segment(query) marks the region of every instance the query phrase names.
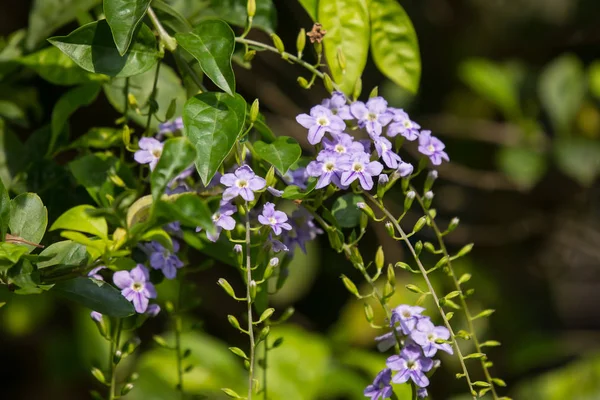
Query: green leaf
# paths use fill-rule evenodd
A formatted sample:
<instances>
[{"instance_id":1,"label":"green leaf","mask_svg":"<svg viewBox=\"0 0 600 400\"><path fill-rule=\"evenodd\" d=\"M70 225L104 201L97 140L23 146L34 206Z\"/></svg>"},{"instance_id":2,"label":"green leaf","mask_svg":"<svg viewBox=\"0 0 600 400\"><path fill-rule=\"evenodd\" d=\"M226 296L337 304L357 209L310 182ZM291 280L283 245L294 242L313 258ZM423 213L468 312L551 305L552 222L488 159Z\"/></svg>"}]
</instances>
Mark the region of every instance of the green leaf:
<instances>
[{"instance_id":1,"label":"green leaf","mask_svg":"<svg viewBox=\"0 0 600 400\"><path fill-rule=\"evenodd\" d=\"M96 210L94 206L88 205L79 205L68 210L64 213L54 222L50 228L50 231L59 229L76 231L90 234L105 239L107 238L108 229L106 221L103 217L97 217L90 215L90 211Z\"/></svg>"},{"instance_id":2,"label":"green leaf","mask_svg":"<svg viewBox=\"0 0 600 400\"><path fill-rule=\"evenodd\" d=\"M4 120L0 118L0 178L7 190L11 188L12 181L21 170L26 159L25 157L26 149L22 142L19 139L8 127Z\"/></svg>"},{"instance_id":3,"label":"green leaf","mask_svg":"<svg viewBox=\"0 0 600 400\"><path fill-rule=\"evenodd\" d=\"M311 17L312 21L317 21L318 5L319 0L299 0L300 3L309 15Z\"/></svg>"},{"instance_id":4,"label":"green leaf","mask_svg":"<svg viewBox=\"0 0 600 400\"><path fill-rule=\"evenodd\" d=\"M155 241L159 243L164 247L172 252L173 252L173 244L171 236L165 231L163 229L157 228L158 229L153 229L144 233L141 238L141 241Z\"/></svg>"},{"instance_id":5,"label":"green leaf","mask_svg":"<svg viewBox=\"0 0 600 400\"><path fill-rule=\"evenodd\" d=\"M518 119L520 112L519 97L517 83L513 71L505 67L485 59L473 58L465 61L459 67L459 75L465 84L469 86L472 90L498 107L503 113L507 119Z\"/></svg>"},{"instance_id":6,"label":"green leaf","mask_svg":"<svg viewBox=\"0 0 600 400\"><path fill-rule=\"evenodd\" d=\"M88 256L87 255L86 247L70 240L55 242L46 248L40 253L40 257L47 257L48 259L37 263L38 270L52 266L61 265L78 266L84 264L87 260Z\"/></svg>"},{"instance_id":7,"label":"green leaf","mask_svg":"<svg viewBox=\"0 0 600 400\"><path fill-rule=\"evenodd\" d=\"M506 175L518 185L527 189L533 187L545 174L547 167L547 163L544 154L527 148L507 148L501 148L497 156L497 161L500 168Z\"/></svg>"},{"instance_id":8,"label":"green leaf","mask_svg":"<svg viewBox=\"0 0 600 400\"><path fill-rule=\"evenodd\" d=\"M156 168L152 171L151 178L152 194L155 202L163 194L168 184L179 174L192 165L196 157L195 148L186 137L178 137L167 140L164 145L162 153Z\"/></svg>"},{"instance_id":9,"label":"green leaf","mask_svg":"<svg viewBox=\"0 0 600 400\"><path fill-rule=\"evenodd\" d=\"M54 46L50 46L37 52L21 58L17 61L33 70L41 77L47 81L56 85L72 85L88 83L95 81L103 81L108 79L105 75L93 74L83 70L67 55Z\"/></svg>"},{"instance_id":10,"label":"green leaf","mask_svg":"<svg viewBox=\"0 0 600 400\"><path fill-rule=\"evenodd\" d=\"M272 164L282 175L287 173L288 169L300 158L302 151L300 145L292 138L283 136L278 138L273 143L269 144L259 141L255 142L254 148L258 157Z\"/></svg>"},{"instance_id":11,"label":"green leaf","mask_svg":"<svg viewBox=\"0 0 600 400\"><path fill-rule=\"evenodd\" d=\"M69 144L68 148L83 148L87 149L91 148L102 149L107 149L119 145L122 141L123 130L121 129L106 127L93 127L87 132Z\"/></svg>"},{"instance_id":12,"label":"green leaf","mask_svg":"<svg viewBox=\"0 0 600 400\"><path fill-rule=\"evenodd\" d=\"M318 6L318 20L328 32L323 42L326 59L334 81L339 84L342 91L347 94L351 94L356 82L361 76L367 61L370 32L369 31L369 14L366 0L320 0ZM339 63L340 51L345 59L345 70Z\"/></svg>"},{"instance_id":13,"label":"green leaf","mask_svg":"<svg viewBox=\"0 0 600 400\"><path fill-rule=\"evenodd\" d=\"M122 57L115 46L109 26L105 19L84 25L66 36L51 37L48 41L65 53L82 68L90 72L103 74L114 77L125 77L137 75L147 71L157 63L159 57L159 53L156 47L156 40L151 30L146 25L142 25L135 36L129 49Z\"/></svg>"},{"instance_id":14,"label":"green leaf","mask_svg":"<svg viewBox=\"0 0 600 400\"><path fill-rule=\"evenodd\" d=\"M210 181L235 144L244 127L246 108L246 101L238 94L233 97L223 93L214 93L206 92L189 99L184 107L183 118L185 128L184 133L196 148L196 167L203 183L207 185Z\"/></svg>"},{"instance_id":15,"label":"green leaf","mask_svg":"<svg viewBox=\"0 0 600 400\"><path fill-rule=\"evenodd\" d=\"M303 191L301 188L295 185L290 185L285 188L282 197L286 199L295 200L299 200L304 198L313 191L316 185L317 181L316 179L311 179L308 184L306 190Z\"/></svg>"},{"instance_id":16,"label":"green leaf","mask_svg":"<svg viewBox=\"0 0 600 400\"><path fill-rule=\"evenodd\" d=\"M417 93L421 72L421 63L417 36L409 16L397 0L371 0L369 4L369 11L371 26L371 54L376 65L384 75L398 85L413 93Z\"/></svg>"},{"instance_id":17,"label":"green leaf","mask_svg":"<svg viewBox=\"0 0 600 400\"><path fill-rule=\"evenodd\" d=\"M150 4L151 0L104 0L103 4L105 17L111 29L113 38L120 55L124 55L128 49L133 38L134 32L145 15Z\"/></svg>"},{"instance_id":18,"label":"green leaf","mask_svg":"<svg viewBox=\"0 0 600 400\"><path fill-rule=\"evenodd\" d=\"M29 252L28 246L4 242L0 242L0 271L5 271L17 263L21 257Z\"/></svg>"},{"instance_id":19,"label":"green leaf","mask_svg":"<svg viewBox=\"0 0 600 400\"><path fill-rule=\"evenodd\" d=\"M7 191L1 179L0 180L0 242L3 242L9 225L10 208L10 199Z\"/></svg>"},{"instance_id":20,"label":"green leaf","mask_svg":"<svg viewBox=\"0 0 600 400\"><path fill-rule=\"evenodd\" d=\"M51 33L73 20L79 15L83 13L87 13L93 6L100 3L100 0L34 0L29 16L28 28L26 42L26 48L31 51L42 41L48 37Z\"/></svg>"},{"instance_id":21,"label":"green leaf","mask_svg":"<svg viewBox=\"0 0 600 400\"><path fill-rule=\"evenodd\" d=\"M600 173L600 141L583 138L566 139L558 139L553 142L555 159L561 171L584 186L590 186Z\"/></svg>"},{"instance_id":22,"label":"green leaf","mask_svg":"<svg viewBox=\"0 0 600 400\"><path fill-rule=\"evenodd\" d=\"M34 268L32 264L29 260L23 259L13 268L11 268L8 274L9 279L9 283L13 283L19 287L19 289L15 290L15 293L23 295L36 294L42 293L43 291L51 288L53 286L39 286L39 273Z\"/></svg>"},{"instance_id":23,"label":"green leaf","mask_svg":"<svg viewBox=\"0 0 600 400\"><path fill-rule=\"evenodd\" d=\"M233 96L235 92L235 77L231 65L231 60L235 45L235 36L229 25L220 20L208 20L202 22L190 32L179 33L175 36L179 44L187 51L197 59L203 71L216 85L227 93Z\"/></svg>"},{"instance_id":24,"label":"green leaf","mask_svg":"<svg viewBox=\"0 0 600 400\"><path fill-rule=\"evenodd\" d=\"M157 213L171 221L180 221L182 225L192 228L200 227L211 232L214 231L214 225L212 219L212 213L204 201L197 195L193 193L185 193L171 196L164 201L157 203Z\"/></svg>"},{"instance_id":25,"label":"green leaf","mask_svg":"<svg viewBox=\"0 0 600 400\"><path fill-rule=\"evenodd\" d=\"M186 91L183 87L179 78L175 72L167 64L161 64L159 74L157 85L157 95L155 99L158 106L156 117L151 120L151 129L157 130L159 122L156 118L163 121L166 120L166 113L172 100L176 98L176 108L175 115L181 115L183 110L183 106L188 97ZM148 111L147 104L151 95L155 73L155 69L129 78L129 94L134 97L144 113ZM126 79L115 79L109 84L104 85L103 89L110 103L119 113L123 113L125 100L124 91ZM128 117L140 125L145 126L147 118L129 107Z\"/></svg>"},{"instance_id":26,"label":"green leaf","mask_svg":"<svg viewBox=\"0 0 600 400\"><path fill-rule=\"evenodd\" d=\"M31 193L23 193L12 199L11 203L10 218L9 223L10 233L15 236L18 236L32 243L39 243L43 237L45 233L48 220L47 210L38 195ZM29 253L36 247L29 245L24 245L28 248Z\"/></svg>"},{"instance_id":27,"label":"green leaf","mask_svg":"<svg viewBox=\"0 0 600 400\"><path fill-rule=\"evenodd\" d=\"M589 84L589 88L590 92L596 99L600 99L600 61L593 61L589 68L588 76Z\"/></svg>"},{"instance_id":28,"label":"green leaf","mask_svg":"<svg viewBox=\"0 0 600 400\"><path fill-rule=\"evenodd\" d=\"M557 133L562 134L569 134L572 124L577 112L580 108L585 95L586 87L586 79L584 73L582 62L575 56L570 54L561 56L548 65L542 73L539 80L538 89L540 100Z\"/></svg>"},{"instance_id":29,"label":"green leaf","mask_svg":"<svg viewBox=\"0 0 600 400\"><path fill-rule=\"evenodd\" d=\"M69 118L75 111L81 107L90 105L95 100L99 93L101 86L97 83L92 83L77 87L69 91L60 98L56 104L52 112L51 129L51 139L48 148L47 154L51 155L57 140Z\"/></svg>"},{"instance_id":30,"label":"green leaf","mask_svg":"<svg viewBox=\"0 0 600 400\"><path fill-rule=\"evenodd\" d=\"M55 284L51 291L59 295L82 305L101 314L117 318L123 318L134 314L134 308L132 304L123 297L119 290L118 290L106 282L83 277L78 277L74 279L60 282Z\"/></svg>"},{"instance_id":31,"label":"green leaf","mask_svg":"<svg viewBox=\"0 0 600 400\"><path fill-rule=\"evenodd\" d=\"M245 27L247 12L247 0L209 0L208 7L201 12L199 16L200 19L216 17L220 18L235 26ZM277 20L276 10L272 0L256 0L256 13L254 17L252 26L263 30L269 33L273 33L275 31Z\"/></svg>"},{"instance_id":32,"label":"green leaf","mask_svg":"<svg viewBox=\"0 0 600 400\"><path fill-rule=\"evenodd\" d=\"M348 193L336 199L332 208L332 214L342 228L352 228L359 225L360 219L362 212L357 206L357 203L364 202L363 196L351 193Z\"/></svg>"}]
</instances>

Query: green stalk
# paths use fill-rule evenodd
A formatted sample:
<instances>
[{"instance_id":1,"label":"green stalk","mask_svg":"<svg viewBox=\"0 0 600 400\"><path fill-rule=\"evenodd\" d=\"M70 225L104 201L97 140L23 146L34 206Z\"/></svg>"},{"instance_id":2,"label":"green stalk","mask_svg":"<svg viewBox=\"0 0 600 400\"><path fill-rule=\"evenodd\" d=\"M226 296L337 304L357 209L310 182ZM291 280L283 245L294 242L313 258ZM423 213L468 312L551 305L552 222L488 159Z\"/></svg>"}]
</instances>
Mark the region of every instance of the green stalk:
<instances>
[{"instance_id":1,"label":"green stalk","mask_svg":"<svg viewBox=\"0 0 600 400\"><path fill-rule=\"evenodd\" d=\"M248 330L249 340L250 340L248 386L248 400L252 400L254 373L255 343L253 325L252 305L253 301L251 294L252 270L251 259L251 239L250 218L248 205L247 201L245 205L246 217L246 232L245 236L246 250L246 267L247 301L247 308Z\"/></svg>"},{"instance_id":2,"label":"green stalk","mask_svg":"<svg viewBox=\"0 0 600 400\"><path fill-rule=\"evenodd\" d=\"M119 346L120 338L122 330L122 319L118 318L117 322L111 343L109 354L109 367L110 383L108 395L108 400L112 400L116 399L116 369L117 363L115 363L115 354Z\"/></svg>"}]
</instances>

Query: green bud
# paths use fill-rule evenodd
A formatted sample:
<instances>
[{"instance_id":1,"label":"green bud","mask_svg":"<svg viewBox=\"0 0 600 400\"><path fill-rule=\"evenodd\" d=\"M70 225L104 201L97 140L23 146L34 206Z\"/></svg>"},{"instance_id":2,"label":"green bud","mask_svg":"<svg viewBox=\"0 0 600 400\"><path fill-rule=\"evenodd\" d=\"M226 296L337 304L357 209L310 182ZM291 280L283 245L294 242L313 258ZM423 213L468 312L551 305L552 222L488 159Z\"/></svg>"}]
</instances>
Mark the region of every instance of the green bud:
<instances>
[{"instance_id":1,"label":"green bud","mask_svg":"<svg viewBox=\"0 0 600 400\"><path fill-rule=\"evenodd\" d=\"M396 280L394 268L392 264L389 264L387 270L387 279L389 283L393 286L397 285L396 284Z\"/></svg>"},{"instance_id":2,"label":"green bud","mask_svg":"<svg viewBox=\"0 0 600 400\"><path fill-rule=\"evenodd\" d=\"M222 388L221 390L228 396L232 398L238 399L242 399L243 398L234 391L234 390L227 388Z\"/></svg>"},{"instance_id":3,"label":"green bud","mask_svg":"<svg viewBox=\"0 0 600 400\"><path fill-rule=\"evenodd\" d=\"M222 287L229 296L235 299L236 297L235 293L232 287L226 279L222 278L220 278L217 283L220 287Z\"/></svg>"},{"instance_id":4,"label":"green bud","mask_svg":"<svg viewBox=\"0 0 600 400\"><path fill-rule=\"evenodd\" d=\"M170 301L166 301L165 304L165 309L168 313L172 313L174 310L174 306L172 302Z\"/></svg>"},{"instance_id":5,"label":"green bud","mask_svg":"<svg viewBox=\"0 0 600 400\"><path fill-rule=\"evenodd\" d=\"M252 61L256 54L256 50L249 50L244 54L243 59L244 61L248 62Z\"/></svg>"},{"instance_id":6,"label":"green bud","mask_svg":"<svg viewBox=\"0 0 600 400\"><path fill-rule=\"evenodd\" d=\"M385 259L383 249L380 245L376 252L375 259L375 264L378 271L382 269L384 265L385 261Z\"/></svg>"},{"instance_id":7,"label":"green bud","mask_svg":"<svg viewBox=\"0 0 600 400\"><path fill-rule=\"evenodd\" d=\"M341 277L344 284L347 290L358 298L362 298L361 297L356 286L355 285L349 278L342 274Z\"/></svg>"},{"instance_id":8,"label":"green bud","mask_svg":"<svg viewBox=\"0 0 600 400\"><path fill-rule=\"evenodd\" d=\"M258 321L255 322L255 324L257 324L261 323L272 316L275 310L274 308L268 308L262 313Z\"/></svg>"},{"instance_id":9,"label":"green bud","mask_svg":"<svg viewBox=\"0 0 600 400\"><path fill-rule=\"evenodd\" d=\"M434 193L432 191L428 191L424 194L423 198L423 202L424 208L429 209L430 206L434 197Z\"/></svg>"},{"instance_id":10,"label":"green bud","mask_svg":"<svg viewBox=\"0 0 600 400\"><path fill-rule=\"evenodd\" d=\"M370 304L366 303L364 303L364 310L366 319L370 324L373 320L373 310Z\"/></svg>"},{"instance_id":11,"label":"green bud","mask_svg":"<svg viewBox=\"0 0 600 400\"><path fill-rule=\"evenodd\" d=\"M106 383L106 381L103 372L99 369L95 367L94 366L91 370L91 373L94 377L96 379L101 383Z\"/></svg>"},{"instance_id":12,"label":"green bud","mask_svg":"<svg viewBox=\"0 0 600 400\"><path fill-rule=\"evenodd\" d=\"M293 307L288 307L280 317L277 323L282 323L286 321L294 314L295 310Z\"/></svg>"},{"instance_id":13,"label":"green bud","mask_svg":"<svg viewBox=\"0 0 600 400\"><path fill-rule=\"evenodd\" d=\"M361 254L357 246L353 246L350 250L350 254L349 258L352 263L355 264L360 265L364 265L363 259Z\"/></svg>"},{"instance_id":14,"label":"green bud","mask_svg":"<svg viewBox=\"0 0 600 400\"><path fill-rule=\"evenodd\" d=\"M130 339L122 346L121 352L122 351L124 357L125 357L133 353L137 347L141 344L141 340L137 337L134 337Z\"/></svg>"},{"instance_id":15,"label":"green bud","mask_svg":"<svg viewBox=\"0 0 600 400\"><path fill-rule=\"evenodd\" d=\"M427 217L423 216L418 219L413 228L413 232L419 232L425 225L427 221Z\"/></svg>"},{"instance_id":16,"label":"green bud","mask_svg":"<svg viewBox=\"0 0 600 400\"><path fill-rule=\"evenodd\" d=\"M309 84L307 80L303 77L299 77L298 76L297 81L301 88L307 89L309 86Z\"/></svg>"},{"instance_id":17,"label":"green bud","mask_svg":"<svg viewBox=\"0 0 600 400\"><path fill-rule=\"evenodd\" d=\"M248 17L254 17L256 13L256 0L248 0L247 3L247 11Z\"/></svg>"},{"instance_id":18,"label":"green bud","mask_svg":"<svg viewBox=\"0 0 600 400\"><path fill-rule=\"evenodd\" d=\"M404 209L405 211L409 210L412 205L413 202L416 195L416 193L415 192L411 190L412 191L407 192L405 198L404 205Z\"/></svg>"},{"instance_id":19,"label":"green bud","mask_svg":"<svg viewBox=\"0 0 600 400\"><path fill-rule=\"evenodd\" d=\"M418 254L419 256L423 248L423 243L420 241L418 241L415 245L415 251L418 257Z\"/></svg>"},{"instance_id":20,"label":"green bud","mask_svg":"<svg viewBox=\"0 0 600 400\"><path fill-rule=\"evenodd\" d=\"M385 223L385 227L388 233L391 237L395 237L395 232L393 224L389 221Z\"/></svg>"},{"instance_id":21,"label":"green bud","mask_svg":"<svg viewBox=\"0 0 600 400\"><path fill-rule=\"evenodd\" d=\"M354 100L358 99L362 91L362 81L360 77L356 80L353 90L353 92L352 96Z\"/></svg>"},{"instance_id":22,"label":"green bud","mask_svg":"<svg viewBox=\"0 0 600 400\"><path fill-rule=\"evenodd\" d=\"M283 43L279 36L277 34L273 33L270 35L273 41L273 43L277 50L281 53L285 52L285 48Z\"/></svg>"},{"instance_id":23,"label":"green bud","mask_svg":"<svg viewBox=\"0 0 600 400\"><path fill-rule=\"evenodd\" d=\"M408 284L404 286L407 287L405 288L414 293L422 294L426 293L424 291L417 286L412 284Z\"/></svg>"},{"instance_id":24,"label":"green bud","mask_svg":"<svg viewBox=\"0 0 600 400\"><path fill-rule=\"evenodd\" d=\"M128 93L127 96L128 103L130 107L135 108L139 107L138 106L138 103L136 97L132 94L134 93Z\"/></svg>"},{"instance_id":25,"label":"green bud","mask_svg":"<svg viewBox=\"0 0 600 400\"><path fill-rule=\"evenodd\" d=\"M121 390L121 395L123 396L129 393L134 387L135 386L131 383L128 383L124 385Z\"/></svg>"},{"instance_id":26,"label":"green bud","mask_svg":"<svg viewBox=\"0 0 600 400\"><path fill-rule=\"evenodd\" d=\"M249 118L250 116L250 122L254 122L257 120L259 113L259 100L257 99L255 99L252 104L251 106L250 113Z\"/></svg>"},{"instance_id":27,"label":"green bud","mask_svg":"<svg viewBox=\"0 0 600 400\"><path fill-rule=\"evenodd\" d=\"M466 245L456 254L455 258L458 258L467 255L472 249L474 245L475 244L471 243Z\"/></svg>"},{"instance_id":28,"label":"green bud","mask_svg":"<svg viewBox=\"0 0 600 400\"><path fill-rule=\"evenodd\" d=\"M160 336L156 335L154 335L153 338L154 342L158 344L160 347L167 348L171 348L171 346L169 346L165 339Z\"/></svg>"},{"instance_id":29,"label":"green bud","mask_svg":"<svg viewBox=\"0 0 600 400\"><path fill-rule=\"evenodd\" d=\"M429 252L431 253L435 253L436 251L435 247L434 246L431 242L425 242L424 244L424 248ZM423 217L421 218L425 218L427 217Z\"/></svg>"},{"instance_id":30,"label":"green bud","mask_svg":"<svg viewBox=\"0 0 600 400\"><path fill-rule=\"evenodd\" d=\"M372 90L369 95L369 98L373 98L378 96L378 88L376 85Z\"/></svg>"},{"instance_id":31,"label":"green bud","mask_svg":"<svg viewBox=\"0 0 600 400\"><path fill-rule=\"evenodd\" d=\"M183 360L184 359L190 356L192 352L191 349L188 348L187 350L186 348L182 355Z\"/></svg>"},{"instance_id":32,"label":"green bud","mask_svg":"<svg viewBox=\"0 0 600 400\"><path fill-rule=\"evenodd\" d=\"M258 340L261 341L266 339L270 332L270 326L265 326L261 331L259 335Z\"/></svg>"},{"instance_id":33,"label":"green bud","mask_svg":"<svg viewBox=\"0 0 600 400\"><path fill-rule=\"evenodd\" d=\"M460 221L459 218L455 217L453 217L448 226L447 231L448 233L454 231L458 226Z\"/></svg>"},{"instance_id":34,"label":"green bud","mask_svg":"<svg viewBox=\"0 0 600 400\"><path fill-rule=\"evenodd\" d=\"M270 278L273 274L274 270L274 266L271 265L271 263L269 263L266 268L264 272L263 279L266 280Z\"/></svg>"},{"instance_id":35,"label":"green bud","mask_svg":"<svg viewBox=\"0 0 600 400\"><path fill-rule=\"evenodd\" d=\"M229 347L229 350L234 354L243 359L247 360L248 358L244 351L241 349L237 347Z\"/></svg>"},{"instance_id":36,"label":"green bud","mask_svg":"<svg viewBox=\"0 0 600 400\"><path fill-rule=\"evenodd\" d=\"M464 283L465 283L471 279L471 274L465 273L459 278L458 283L460 285Z\"/></svg>"},{"instance_id":37,"label":"green bud","mask_svg":"<svg viewBox=\"0 0 600 400\"><path fill-rule=\"evenodd\" d=\"M257 291L257 286L256 281L252 280L251 280L249 284L250 297L253 302L255 298Z\"/></svg>"},{"instance_id":38,"label":"green bud","mask_svg":"<svg viewBox=\"0 0 600 400\"><path fill-rule=\"evenodd\" d=\"M328 237L331 247L336 251L340 253L343 247L342 240L339 234L335 228L331 228L327 230Z\"/></svg>"},{"instance_id":39,"label":"green bud","mask_svg":"<svg viewBox=\"0 0 600 400\"><path fill-rule=\"evenodd\" d=\"M238 321L236 317L232 315L228 315L227 317L230 324L235 328L239 330L242 330Z\"/></svg>"},{"instance_id":40,"label":"green bud","mask_svg":"<svg viewBox=\"0 0 600 400\"><path fill-rule=\"evenodd\" d=\"M428 174L425 181L424 186L424 192L426 192L430 191L433 185L433 184L438 177L438 172L434 170L430 170Z\"/></svg>"},{"instance_id":41,"label":"green bud","mask_svg":"<svg viewBox=\"0 0 600 400\"><path fill-rule=\"evenodd\" d=\"M395 289L393 285L390 284L390 282L386 282L384 286L384 292L383 294L384 298L387 298L391 296L395 293Z\"/></svg>"},{"instance_id":42,"label":"green bud","mask_svg":"<svg viewBox=\"0 0 600 400\"><path fill-rule=\"evenodd\" d=\"M129 146L131 142L130 134L131 136L131 131L128 125L125 125L123 128L122 135L122 139L125 147L129 147Z\"/></svg>"},{"instance_id":43,"label":"green bud","mask_svg":"<svg viewBox=\"0 0 600 400\"><path fill-rule=\"evenodd\" d=\"M323 47L322 43L318 42L314 42L314 48L317 55L317 56L322 53L323 49Z\"/></svg>"},{"instance_id":44,"label":"green bud","mask_svg":"<svg viewBox=\"0 0 600 400\"><path fill-rule=\"evenodd\" d=\"M120 363L121 359L123 358L123 354L120 350L116 350L113 356L113 363L116 364Z\"/></svg>"},{"instance_id":45,"label":"green bud","mask_svg":"<svg viewBox=\"0 0 600 400\"><path fill-rule=\"evenodd\" d=\"M284 338L282 337L278 337L273 343L271 347L273 349L279 347L284 342Z\"/></svg>"},{"instance_id":46,"label":"green bud","mask_svg":"<svg viewBox=\"0 0 600 400\"><path fill-rule=\"evenodd\" d=\"M475 316L471 318L471 320L475 320L479 318L487 317L491 315L496 311L492 309L488 309L481 312Z\"/></svg>"},{"instance_id":47,"label":"green bud","mask_svg":"<svg viewBox=\"0 0 600 400\"><path fill-rule=\"evenodd\" d=\"M369 218L374 219L376 218L374 213L371 207L366 204L367 203L362 202L358 202L356 205L362 212L366 214Z\"/></svg>"},{"instance_id":48,"label":"green bud","mask_svg":"<svg viewBox=\"0 0 600 400\"><path fill-rule=\"evenodd\" d=\"M323 80L325 88L329 93L332 93L334 90L333 82L330 77L327 73L324 73L323 76Z\"/></svg>"},{"instance_id":49,"label":"green bud","mask_svg":"<svg viewBox=\"0 0 600 400\"><path fill-rule=\"evenodd\" d=\"M369 220L369 219L368 215L364 213L361 213L359 219L359 226L361 230L367 229L366 228L368 224Z\"/></svg>"},{"instance_id":50,"label":"green bud","mask_svg":"<svg viewBox=\"0 0 600 400\"><path fill-rule=\"evenodd\" d=\"M304 28L302 28L299 33L297 39L296 44L297 48L298 58L302 58L302 54L304 50L306 42L306 32Z\"/></svg>"}]
</instances>

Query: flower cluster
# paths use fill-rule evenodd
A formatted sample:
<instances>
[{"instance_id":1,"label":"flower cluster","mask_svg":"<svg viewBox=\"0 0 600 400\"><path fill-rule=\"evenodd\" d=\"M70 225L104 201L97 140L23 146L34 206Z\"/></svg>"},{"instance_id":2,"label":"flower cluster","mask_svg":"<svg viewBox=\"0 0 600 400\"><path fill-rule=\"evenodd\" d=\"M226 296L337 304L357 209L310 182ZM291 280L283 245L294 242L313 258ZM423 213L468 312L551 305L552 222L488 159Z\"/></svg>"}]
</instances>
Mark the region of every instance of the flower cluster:
<instances>
[{"instance_id":1,"label":"flower cluster","mask_svg":"<svg viewBox=\"0 0 600 400\"><path fill-rule=\"evenodd\" d=\"M393 138L399 135L410 141L419 140L418 151L428 157L434 165L440 165L443 160L450 160L444 150L445 146L440 140L432 136L430 131L420 130L420 126L411 120L405 111L388 106L387 101L381 97L373 97L365 103L358 101L348 104L348 99L340 92L334 92L330 99L325 99L321 105L314 106L308 114L301 114L296 117L297 122L308 129L308 142L314 145L321 144L322 148L314 161L309 163L306 170L309 176L318 178L316 189L325 187L332 183L340 189L347 189L352 182L357 181L364 190L371 190L373 186L373 178L381 175L385 167L396 171L402 177L410 175L414 168L410 163L404 162L394 149L392 142L386 137ZM358 140L344 131L357 128L364 129L371 140ZM372 144L377 155L377 160L372 160ZM330 137L325 137L328 132Z\"/></svg>"},{"instance_id":2,"label":"flower cluster","mask_svg":"<svg viewBox=\"0 0 600 400\"><path fill-rule=\"evenodd\" d=\"M400 353L390 356L386 363L387 367L377 375L373 383L365 388L364 395L372 400L390 398L392 392L390 383L402 384L411 381L419 388L418 395L421 399L427 397L427 392L426 388L429 384L427 373L436 367L440 362L431 358L436 355L438 350L453 354L452 348L448 342L451 334L447 328L434 325L428 316L422 315L424 308L416 306L400 305L393 310L390 324L392 331L376 338L380 351L386 351L395 345L399 339L402 344ZM396 372L392 377L392 371Z\"/></svg>"}]
</instances>

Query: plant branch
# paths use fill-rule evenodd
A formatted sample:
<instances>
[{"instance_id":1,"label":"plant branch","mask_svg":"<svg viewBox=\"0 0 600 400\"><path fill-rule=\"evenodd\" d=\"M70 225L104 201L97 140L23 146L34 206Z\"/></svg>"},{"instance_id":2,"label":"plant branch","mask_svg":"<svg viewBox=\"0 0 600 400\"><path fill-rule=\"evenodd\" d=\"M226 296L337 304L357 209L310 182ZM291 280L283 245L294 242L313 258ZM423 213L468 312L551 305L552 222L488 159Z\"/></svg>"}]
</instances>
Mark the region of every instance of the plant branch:
<instances>
[{"instance_id":1,"label":"plant branch","mask_svg":"<svg viewBox=\"0 0 600 400\"><path fill-rule=\"evenodd\" d=\"M171 36L169 34L164 28L157 17L155 13L151 7L148 7L147 14L158 32L159 36L161 42L168 51L173 52L177 49L177 41Z\"/></svg>"},{"instance_id":2,"label":"plant branch","mask_svg":"<svg viewBox=\"0 0 600 400\"><path fill-rule=\"evenodd\" d=\"M111 343L109 354L109 367L110 383L108 395L108 400L113 400L117 398L116 393L116 370L117 362L115 362L115 355L119 345L122 328L122 319L118 318L117 322Z\"/></svg>"},{"instance_id":3,"label":"plant branch","mask_svg":"<svg viewBox=\"0 0 600 400\"><path fill-rule=\"evenodd\" d=\"M245 235L246 251L246 263L247 297L247 309L248 329L248 333L250 341L249 361L248 392L248 400L252 399L253 387L255 348L255 343L253 327L252 307L253 299L251 293L252 272L251 257L251 239L250 218L248 205L247 201L245 205L246 217L246 231Z\"/></svg>"},{"instance_id":4,"label":"plant branch","mask_svg":"<svg viewBox=\"0 0 600 400\"><path fill-rule=\"evenodd\" d=\"M175 331L176 352L177 356L177 362L178 382L177 389L180 393L181 399L185 399L185 394L183 384L183 359L181 349L181 342L182 322L181 313L180 315L181 303L182 289L183 283L181 278L182 274L178 274L178 284L179 282L177 301L177 305L174 317Z\"/></svg>"},{"instance_id":5,"label":"plant branch","mask_svg":"<svg viewBox=\"0 0 600 400\"><path fill-rule=\"evenodd\" d=\"M427 272L415 250L404 231L395 218L387 209L384 205L370 194L366 192L362 193L374 204L380 209L394 226L394 228L401 234L401 239L405 242L417 265L427 285L429 291L433 299L447 329L450 331L453 345L457 354L464 376L467 381L473 399L476 399L476 391L475 391L463 356L452 327L450 324L445 312L439 302L439 299L428 276Z\"/></svg>"}]
</instances>

